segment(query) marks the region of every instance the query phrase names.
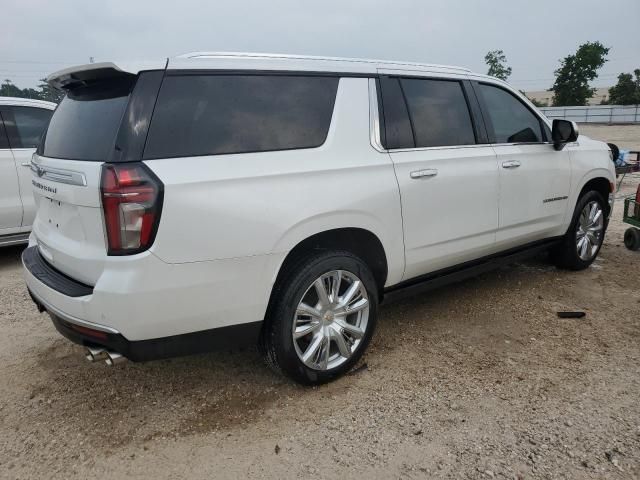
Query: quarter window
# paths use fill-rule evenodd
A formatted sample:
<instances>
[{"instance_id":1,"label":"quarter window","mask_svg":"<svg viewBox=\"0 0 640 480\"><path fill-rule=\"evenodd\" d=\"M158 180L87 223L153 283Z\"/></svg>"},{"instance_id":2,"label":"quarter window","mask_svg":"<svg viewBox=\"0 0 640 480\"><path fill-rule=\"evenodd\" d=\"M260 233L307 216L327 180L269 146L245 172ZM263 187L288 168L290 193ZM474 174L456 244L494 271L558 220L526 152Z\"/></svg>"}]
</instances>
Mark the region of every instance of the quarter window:
<instances>
[{"instance_id":1,"label":"quarter window","mask_svg":"<svg viewBox=\"0 0 640 480\"><path fill-rule=\"evenodd\" d=\"M471 117L461 83L457 81L402 78L401 83L406 100L414 133L415 147L453 146L475 144L475 136Z\"/></svg>"},{"instance_id":2,"label":"quarter window","mask_svg":"<svg viewBox=\"0 0 640 480\"><path fill-rule=\"evenodd\" d=\"M400 84L398 79L382 76L380 80L383 115L385 131L385 147L389 149L414 148L415 146L410 120Z\"/></svg>"},{"instance_id":3,"label":"quarter window","mask_svg":"<svg viewBox=\"0 0 640 480\"><path fill-rule=\"evenodd\" d=\"M0 149L8 149L9 147L8 137L7 136L5 130L2 113L0 111Z\"/></svg>"},{"instance_id":4,"label":"quarter window","mask_svg":"<svg viewBox=\"0 0 640 480\"><path fill-rule=\"evenodd\" d=\"M542 142L543 136L540 119L511 93L501 88L486 84L480 84L479 86L494 134L494 143L531 143Z\"/></svg>"},{"instance_id":5,"label":"quarter window","mask_svg":"<svg viewBox=\"0 0 640 480\"><path fill-rule=\"evenodd\" d=\"M211 75L169 75L163 81L151 122L144 155L146 159L157 158L254 152L318 147L324 143L329 129L339 80L337 77L292 75Z\"/></svg>"}]
</instances>

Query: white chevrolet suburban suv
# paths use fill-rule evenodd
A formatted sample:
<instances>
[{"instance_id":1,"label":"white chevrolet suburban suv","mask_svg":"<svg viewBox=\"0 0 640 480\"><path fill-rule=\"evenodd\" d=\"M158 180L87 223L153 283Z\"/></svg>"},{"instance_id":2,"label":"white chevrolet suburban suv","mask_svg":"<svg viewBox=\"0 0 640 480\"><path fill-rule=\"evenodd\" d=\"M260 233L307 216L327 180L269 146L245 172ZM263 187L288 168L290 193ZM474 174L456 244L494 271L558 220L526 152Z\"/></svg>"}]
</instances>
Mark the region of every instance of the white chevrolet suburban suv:
<instances>
[{"instance_id":1,"label":"white chevrolet suburban suv","mask_svg":"<svg viewBox=\"0 0 640 480\"><path fill-rule=\"evenodd\" d=\"M613 201L614 169L608 145L579 135L575 124L557 119L552 125L526 98L502 81L459 68L408 63L276 55L193 53L155 63L136 65L101 63L66 69L49 76L49 83L68 92L55 112L32 163L37 215L23 262L27 286L38 308L51 314L55 327L67 338L87 347L87 358L112 364L125 358L138 361L209 350L234 338L258 342L269 364L299 382L309 384L326 382L353 368L371 340L381 299L456 280L545 249L558 266L576 270L588 268L600 250Z\"/></svg>"}]
</instances>

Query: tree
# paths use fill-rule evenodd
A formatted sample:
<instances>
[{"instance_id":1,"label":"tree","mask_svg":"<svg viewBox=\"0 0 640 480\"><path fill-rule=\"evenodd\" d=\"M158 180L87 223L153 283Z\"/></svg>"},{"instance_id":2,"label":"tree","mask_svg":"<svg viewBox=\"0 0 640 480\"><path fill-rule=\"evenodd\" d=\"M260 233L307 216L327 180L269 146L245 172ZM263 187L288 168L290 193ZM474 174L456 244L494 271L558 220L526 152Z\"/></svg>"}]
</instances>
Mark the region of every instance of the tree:
<instances>
[{"instance_id":1,"label":"tree","mask_svg":"<svg viewBox=\"0 0 640 480\"><path fill-rule=\"evenodd\" d=\"M565 57L561 62L560 68L555 71L556 78L552 90L554 94L554 106L585 106L588 99L592 97L596 90L590 87L589 82L597 78L597 70L604 65L610 48L605 47L598 41L581 44L575 54Z\"/></svg>"},{"instance_id":2,"label":"tree","mask_svg":"<svg viewBox=\"0 0 640 480\"><path fill-rule=\"evenodd\" d=\"M38 85L37 89L31 88L26 88L22 89L13 84L10 79L5 79L4 83L0 86L0 96L4 96L44 100L59 103L64 96L64 92L56 89L47 84L44 79L40 80L41 83Z\"/></svg>"},{"instance_id":3,"label":"tree","mask_svg":"<svg viewBox=\"0 0 640 480\"><path fill-rule=\"evenodd\" d=\"M539 108L542 107L548 107L548 103L544 101L540 101L534 98L529 98L529 99L535 106Z\"/></svg>"},{"instance_id":4,"label":"tree","mask_svg":"<svg viewBox=\"0 0 640 480\"><path fill-rule=\"evenodd\" d=\"M609 103L613 105L631 105L640 104L640 69L636 69L634 72L635 78L629 73L621 73L618 77L618 82L616 85L609 89Z\"/></svg>"},{"instance_id":5,"label":"tree","mask_svg":"<svg viewBox=\"0 0 640 480\"><path fill-rule=\"evenodd\" d=\"M47 83L45 79L41 79L38 87L40 90L40 99L56 103L58 103L61 101L65 94L64 92L51 86Z\"/></svg>"},{"instance_id":6,"label":"tree","mask_svg":"<svg viewBox=\"0 0 640 480\"><path fill-rule=\"evenodd\" d=\"M5 79L3 84L0 87L0 96L17 97L23 97L22 89L14 85L9 79Z\"/></svg>"},{"instance_id":7,"label":"tree","mask_svg":"<svg viewBox=\"0 0 640 480\"><path fill-rule=\"evenodd\" d=\"M510 76L512 72L512 68L506 64L507 60L502 50L494 50L488 52L485 57L485 63L489 66L488 75L493 76L502 80L506 80Z\"/></svg>"}]
</instances>

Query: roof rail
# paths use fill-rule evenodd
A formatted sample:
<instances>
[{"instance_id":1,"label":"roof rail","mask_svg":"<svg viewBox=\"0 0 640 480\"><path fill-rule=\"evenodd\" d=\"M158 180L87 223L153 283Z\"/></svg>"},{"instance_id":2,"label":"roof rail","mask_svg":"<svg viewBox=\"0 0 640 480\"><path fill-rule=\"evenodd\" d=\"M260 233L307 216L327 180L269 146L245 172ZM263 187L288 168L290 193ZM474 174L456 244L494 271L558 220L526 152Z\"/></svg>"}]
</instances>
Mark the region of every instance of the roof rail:
<instances>
[{"instance_id":1,"label":"roof rail","mask_svg":"<svg viewBox=\"0 0 640 480\"><path fill-rule=\"evenodd\" d=\"M470 69L462 67L434 64L427 64L415 62L396 61L357 58L335 57L330 57L290 54L268 53L238 52L230 52L200 51L185 53L177 56L176 58L190 59L205 58L237 57L256 58L293 59L319 61L345 62L356 63L367 63L409 66L439 68L469 73L473 73Z\"/></svg>"}]
</instances>

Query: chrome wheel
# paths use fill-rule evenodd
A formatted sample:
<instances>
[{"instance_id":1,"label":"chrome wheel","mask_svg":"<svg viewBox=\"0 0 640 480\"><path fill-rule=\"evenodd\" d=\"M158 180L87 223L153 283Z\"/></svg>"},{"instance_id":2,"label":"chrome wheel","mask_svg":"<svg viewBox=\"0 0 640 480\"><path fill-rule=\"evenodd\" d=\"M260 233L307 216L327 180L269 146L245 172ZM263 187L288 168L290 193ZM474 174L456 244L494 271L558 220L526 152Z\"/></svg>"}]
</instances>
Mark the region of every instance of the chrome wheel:
<instances>
[{"instance_id":1,"label":"chrome wheel","mask_svg":"<svg viewBox=\"0 0 640 480\"><path fill-rule=\"evenodd\" d=\"M294 346L299 359L308 367L315 370L328 370L339 366L349 359L357 349L365 334L369 317L369 299L363 282L353 273L343 270L336 270L324 274L315 280L304 293L296 309L293 321L292 333Z\"/></svg>"},{"instance_id":2,"label":"chrome wheel","mask_svg":"<svg viewBox=\"0 0 640 480\"><path fill-rule=\"evenodd\" d=\"M599 203L595 201L591 201L585 206L580 215L576 230L576 247L578 255L582 261L589 261L596 255L602 241L604 229L604 213Z\"/></svg>"}]
</instances>

